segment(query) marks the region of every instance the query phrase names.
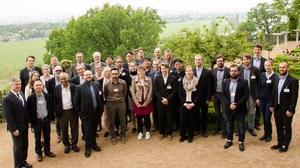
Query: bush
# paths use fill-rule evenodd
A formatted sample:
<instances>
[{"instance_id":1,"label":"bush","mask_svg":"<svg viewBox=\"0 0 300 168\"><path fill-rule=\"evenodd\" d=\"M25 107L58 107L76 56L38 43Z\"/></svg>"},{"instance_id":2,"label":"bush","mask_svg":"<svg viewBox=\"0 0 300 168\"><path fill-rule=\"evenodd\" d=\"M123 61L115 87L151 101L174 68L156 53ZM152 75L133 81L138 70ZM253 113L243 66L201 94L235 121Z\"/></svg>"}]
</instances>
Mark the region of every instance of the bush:
<instances>
[{"instance_id":1,"label":"bush","mask_svg":"<svg viewBox=\"0 0 300 168\"><path fill-rule=\"evenodd\" d=\"M300 79L300 59L299 57L295 57L287 56L283 54L279 55L278 54L274 60L274 71L277 73L279 73L279 66L280 62L281 62L285 61L289 63L289 74L290 74L295 77L295 78Z\"/></svg>"}]
</instances>

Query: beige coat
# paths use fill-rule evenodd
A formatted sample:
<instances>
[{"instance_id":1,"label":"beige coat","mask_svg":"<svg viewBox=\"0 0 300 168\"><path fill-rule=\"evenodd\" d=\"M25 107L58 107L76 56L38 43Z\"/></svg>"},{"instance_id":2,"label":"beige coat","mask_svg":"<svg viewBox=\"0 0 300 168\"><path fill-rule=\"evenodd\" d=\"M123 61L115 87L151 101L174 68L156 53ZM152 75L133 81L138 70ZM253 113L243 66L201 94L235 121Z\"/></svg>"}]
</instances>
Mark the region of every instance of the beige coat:
<instances>
[{"instance_id":1,"label":"beige coat","mask_svg":"<svg viewBox=\"0 0 300 168\"><path fill-rule=\"evenodd\" d=\"M132 84L130 88L130 91L132 95L132 98L135 104L139 107L139 102L143 101L142 100L142 88L141 81L139 81L139 77L137 77L132 80ZM152 98L152 82L150 77L145 76L144 85L144 105L146 106L151 102Z\"/></svg>"}]
</instances>

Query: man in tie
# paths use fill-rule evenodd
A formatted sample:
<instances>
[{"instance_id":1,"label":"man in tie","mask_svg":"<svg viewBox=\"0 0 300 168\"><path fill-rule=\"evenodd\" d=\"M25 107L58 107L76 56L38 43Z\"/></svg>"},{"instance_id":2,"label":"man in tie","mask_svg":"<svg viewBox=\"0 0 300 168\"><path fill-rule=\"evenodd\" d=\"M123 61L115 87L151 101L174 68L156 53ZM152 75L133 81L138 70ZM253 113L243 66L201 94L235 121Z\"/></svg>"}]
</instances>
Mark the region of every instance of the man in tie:
<instances>
[{"instance_id":1,"label":"man in tie","mask_svg":"<svg viewBox=\"0 0 300 168\"><path fill-rule=\"evenodd\" d=\"M83 53L79 52L78 51L75 55L76 59L76 64L72 65L71 70L71 77L73 77L77 75L77 65L83 65L86 70L90 70L91 68L89 64L83 62Z\"/></svg>"},{"instance_id":2,"label":"man in tie","mask_svg":"<svg viewBox=\"0 0 300 168\"><path fill-rule=\"evenodd\" d=\"M247 104L246 104L249 97L249 89L247 80L243 79L239 77L240 70L238 66L234 64L230 66L230 74L231 78L224 81L222 93L222 98L224 102L224 108L225 106L224 113L225 114L227 121L227 141L224 147L226 149L233 145L233 134L235 119L237 120L238 125L239 137L238 142L239 140L239 149L241 152L245 150L244 144L245 134L245 117L247 109Z\"/></svg>"},{"instance_id":3,"label":"man in tie","mask_svg":"<svg viewBox=\"0 0 300 168\"><path fill-rule=\"evenodd\" d=\"M297 79L291 76L288 72L289 68L289 64L286 62L281 62L279 65L279 74L280 74L279 78L275 79L275 84L274 86L270 108L270 111L274 113L275 120L277 132L277 144L270 148L275 150L279 149L279 152L287 152L289 147L290 142L292 138L292 120L294 115L296 111L296 107L298 96L299 83Z\"/></svg>"},{"instance_id":4,"label":"man in tie","mask_svg":"<svg viewBox=\"0 0 300 168\"><path fill-rule=\"evenodd\" d=\"M11 90L3 99L3 103L2 101L4 115L7 122L7 129L11 134L13 142L13 146L14 166L15 168L19 168L23 167L30 168L33 166L31 164L27 163L28 147L28 128L30 127L28 114L27 112L25 99L23 93L20 92L21 88L21 80L17 78L12 78L10 82Z\"/></svg>"},{"instance_id":5,"label":"man in tie","mask_svg":"<svg viewBox=\"0 0 300 168\"><path fill-rule=\"evenodd\" d=\"M86 157L90 157L91 153L91 149L93 149L98 152L100 152L101 148L97 145L96 141L96 137L97 129L99 121L98 121L103 111L103 104L102 99L100 99L98 87L92 80L93 78L92 71L88 70L84 72L85 83L84 81L84 83L77 86L75 92L75 109L76 111L79 115L81 119L84 130L85 149L85 155Z\"/></svg>"}]
</instances>

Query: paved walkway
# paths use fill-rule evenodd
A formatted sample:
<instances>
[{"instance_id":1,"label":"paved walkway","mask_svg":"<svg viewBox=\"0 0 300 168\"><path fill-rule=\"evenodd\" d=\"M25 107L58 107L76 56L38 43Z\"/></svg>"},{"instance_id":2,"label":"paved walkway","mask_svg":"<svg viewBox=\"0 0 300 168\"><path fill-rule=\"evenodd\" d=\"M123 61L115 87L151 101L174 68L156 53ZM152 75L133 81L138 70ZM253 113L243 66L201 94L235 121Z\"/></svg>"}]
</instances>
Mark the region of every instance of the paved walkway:
<instances>
[{"instance_id":1,"label":"paved walkway","mask_svg":"<svg viewBox=\"0 0 300 168\"><path fill-rule=\"evenodd\" d=\"M269 56L272 58L275 58L277 55L282 54L285 49L288 49L290 51L296 48L297 45L300 45L300 42L292 41L288 41L286 46L283 41L283 43L282 43L277 47L275 43L273 50L270 53L270 55L269 55L269 51L265 50L264 49L262 53L265 58L268 58Z\"/></svg>"}]
</instances>

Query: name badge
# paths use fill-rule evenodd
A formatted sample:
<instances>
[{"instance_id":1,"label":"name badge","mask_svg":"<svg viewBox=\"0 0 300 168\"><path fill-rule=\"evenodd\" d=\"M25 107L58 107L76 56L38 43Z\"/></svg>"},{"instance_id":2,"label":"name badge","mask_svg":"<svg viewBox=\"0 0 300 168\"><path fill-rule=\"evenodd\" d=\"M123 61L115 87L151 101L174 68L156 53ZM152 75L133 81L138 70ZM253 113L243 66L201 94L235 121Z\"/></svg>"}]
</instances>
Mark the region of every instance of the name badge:
<instances>
[{"instance_id":1,"label":"name badge","mask_svg":"<svg viewBox=\"0 0 300 168\"><path fill-rule=\"evenodd\" d=\"M112 91L117 92L118 92L118 89L116 88Z\"/></svg>"},{"instance_id":2,"label":"name badge","mask_svg":"<svg viewBox=\"0 0 300 168\"><path fill-rule=\"evenodd\" d=\"M38 101L38 104L43 104L43 101Z\"/></svg>"},{"instance_id":3,"label":"name badge","mask_svg":"<svg viewBox=\"0 0 300 168\"><path fill-rule=\"evenodd\" d=\"M271 80L267 80L266 83L271 83Z\"/></svg>"},{"instance_id":4,"label":"name badge","mask_svg":"<svg viewBox=\"0 0 300 168\"><path fill-rule=\"evenodd\" d=\"M287 88L283 90L285 91L283 92L289 93L290 91L291 90Z\"/></svg>"},{"instance_id":5,"label":"name badge","mask_svg":"<svg viewBox=\"0 0 300 168\"><path fill-rule=\"evenodd\" d=\"M234 97L235 97L235 93L231 93L231 96Z\"/></svg>"},{"instance_id":6,"label":"name badge","mask_svg":"<svg viewBox=\"0 0 300 168\"><path fill-rule=\"evenodd\" d=\"M171 89L173 88L169 85L168 84L167 89Z\"/></svg>"},{"instance_id":7,"label":"name badge","mask_svg":"<svg viewBox=\"0 0 300 168\"><path fill-rule=\"evenodd\" d=\"M102 91L99 91L99 95L102 95Z\"/></svg>"},{"instance_id":8,"label":"name badge","mask_svg":"<svg viewBox=\"0 0 300 168\"><path fill-rule=\"evenodd\" d=\"M254 76L251 76L251 79L256 79L256 76L252 75Z\"/></svg>"},{"instance_id":9,"label":"name badge","mask_svg":"<svg viewBox=\"0 0 300 168\"><path fill-rule=\"evenodd\" d=\"M179 83L181 80L181 78L179 78L178 81Z\"/></svg>"},{"instance_id":10,"label":"name badge","mask_svg":"<svg viewBox=\"0 0 300 168\"><path fill-rule=\"evenodd\" d=\"M122 76L125 76L126 75L124 71L122 74Z\"/></svg>"}]
</instances>

